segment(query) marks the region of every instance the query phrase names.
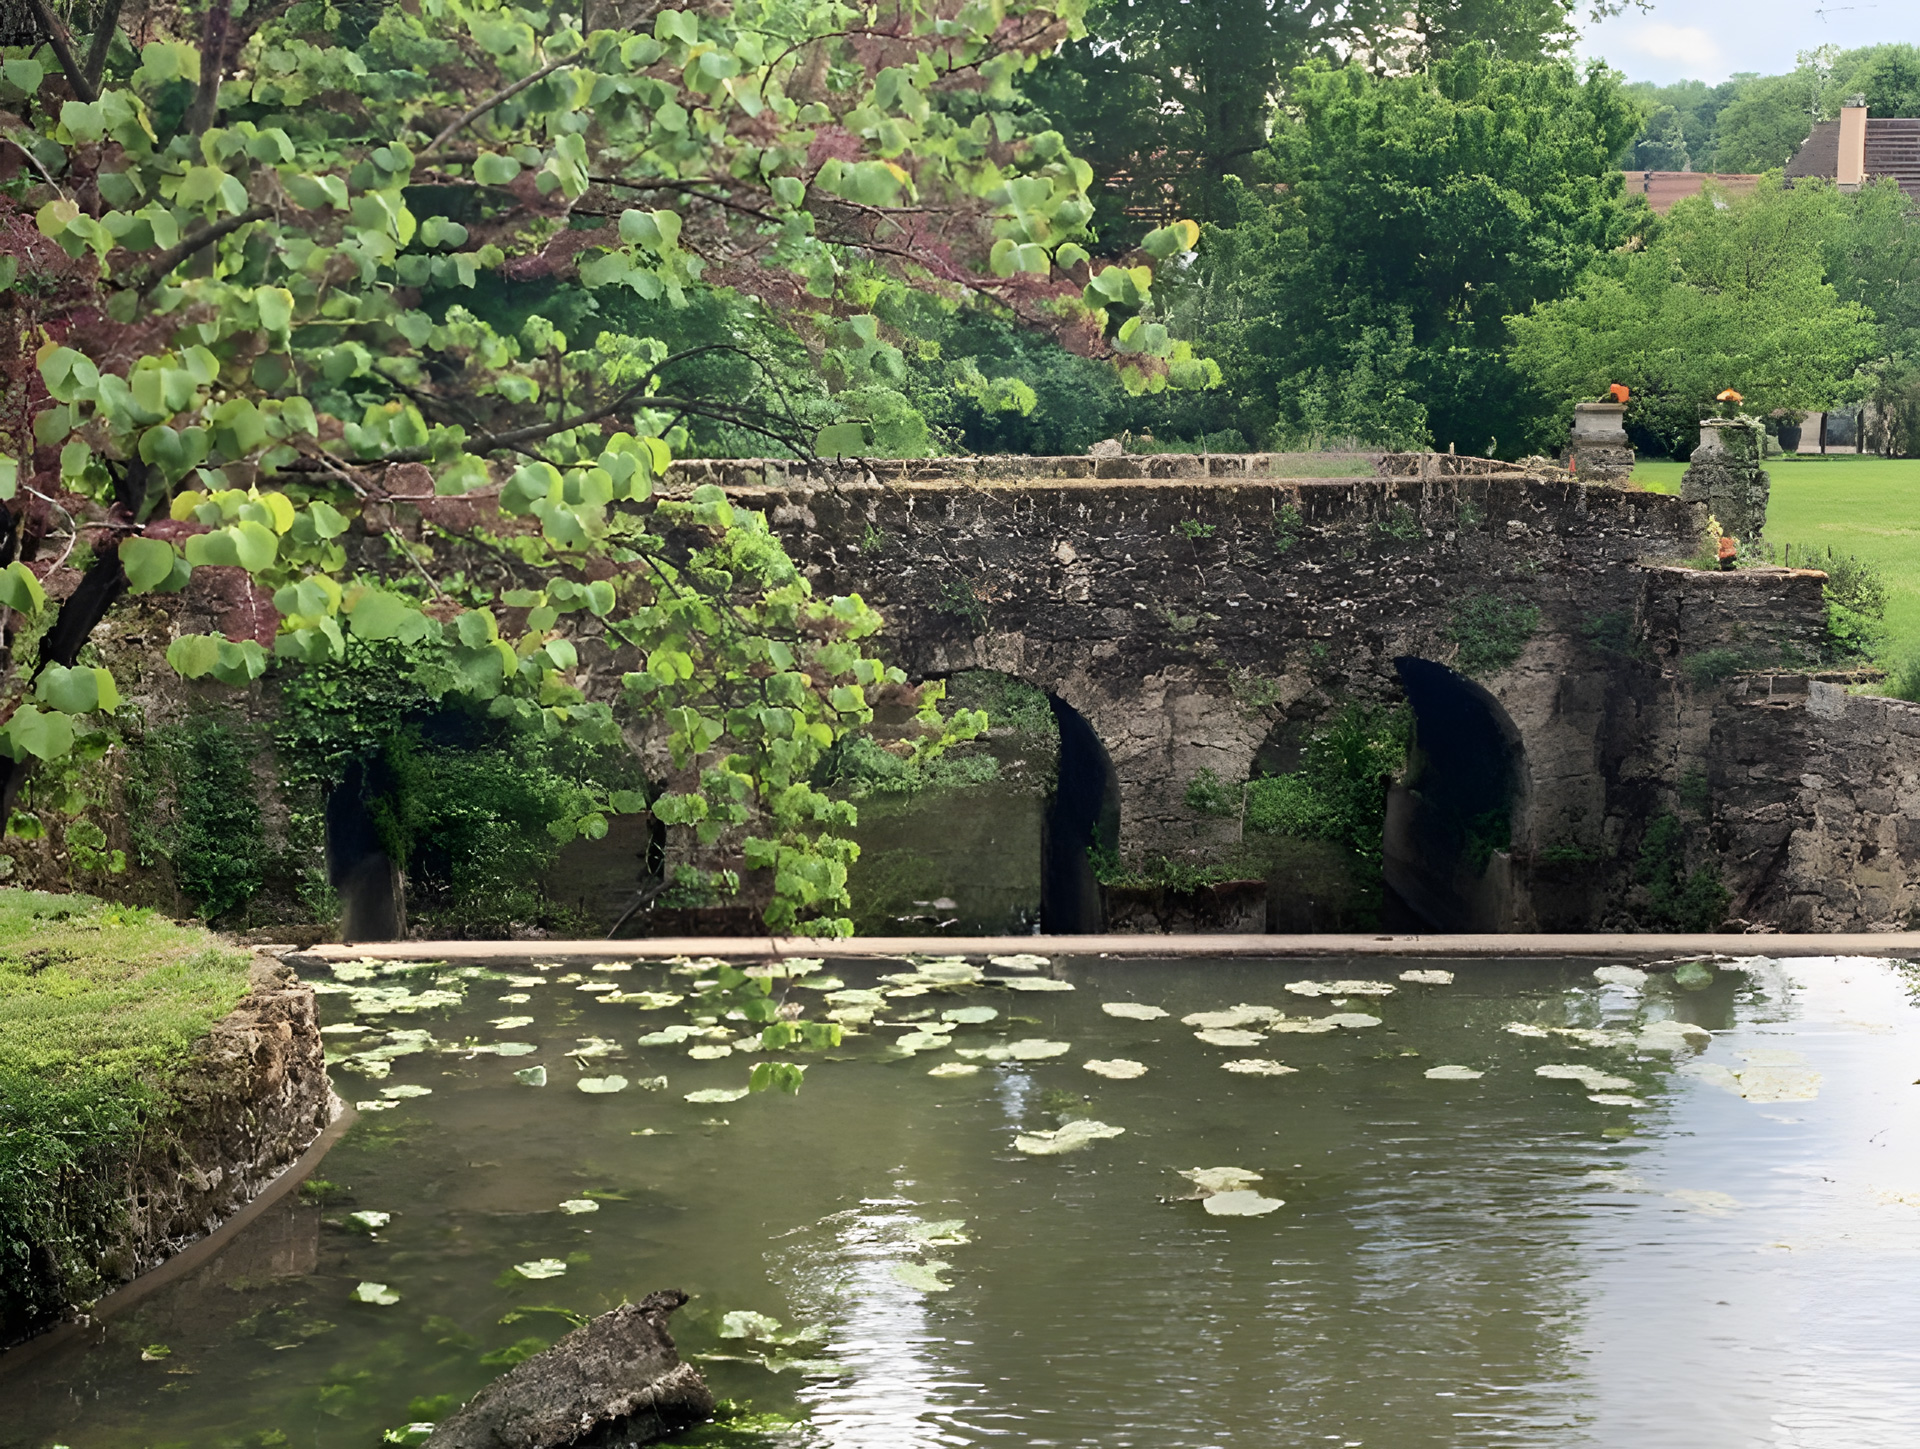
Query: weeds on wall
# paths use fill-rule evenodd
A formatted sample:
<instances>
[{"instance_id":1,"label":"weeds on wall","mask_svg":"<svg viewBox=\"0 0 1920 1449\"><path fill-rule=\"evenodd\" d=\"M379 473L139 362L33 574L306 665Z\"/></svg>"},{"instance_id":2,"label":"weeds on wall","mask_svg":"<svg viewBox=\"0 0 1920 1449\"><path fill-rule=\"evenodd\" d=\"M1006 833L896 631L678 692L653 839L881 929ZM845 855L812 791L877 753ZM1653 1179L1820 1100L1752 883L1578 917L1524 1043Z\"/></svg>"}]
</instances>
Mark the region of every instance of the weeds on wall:
<instances>
[{"instance_id":1,"label":"weeds on wall","mask_svg":"<svg viewBox=\"0 0 1920 1449\"><path fill-rule=\"evenodd\" d=\"M43 764L23 785L5 825L5 838L27 842L51 839L57 857L65 857L68 885L80 884L76 877L121 875L128 865L124 851L114 848L99 820L112 812L113 777L104 760L122 740L121 727L129 708L122 706L105 729L87 731L76 738L71 752ZM11 876L15 864L11 857L0 853L0 877Z\"/></svg>"},{"instance_id":2,"label":"weeds on wall","mask_svg":"<svg viewBox=\"0 0 1920 1449\"><path fill-rule=\"evenodd\" d=\"M1189 782L1184 793L1184 801L1191 808L1202 814L1230 818L1239 816L1243 805L1244 787L1230 785L1224 781L1211 768L1202 768Z\"/></svg>"},{"instance_id":3,"label":"weeds on wall","mask_svg":"<svg viewBox=\"0 0 1920 1449\"><path fill-rule=\"evenodd\" d=\"M1272 538L1276 553L1284 555L1299 542L1304 532L1304 520L1300 510L1293 503L1286 503L1280 509L1272 522Z\"/></svg>"},{"instance_id":4,"label":"weeds on wall","mask_svg":"<svg viewBox=\"0 0 1920 1449\"><path fill-rule=\"evenodd\" d=\"M1470 677L1484 677L1514 664L1538 626L1541 613L1536 606L1488 593L1468 598L1456 608L1445 635L1456 645L1454 668Z\"/></svg>"},{"instance_id":5,"label":"weeds on wall","mask_svg":"<svg viewBox=\"0 0 1920 1449\"><path fill-rule=\"evenodd\" d=\"M1006 729L1026 738L1057 740L1058 727L1045 691L1015 677L990 670L971 670L955 675L948 682L947 701L955 707L984 710L989 715L989 730L995 733Z\"/></svg>"},{"instance_id":6,"label":"weeds on wall","mask_svg":"<svg viewBox=\"0 0 1920 1449\"><path fill-rule=\"evenodd\" d=\"M244 910L265 883L267 861L261 810L253 765L263 743L255 732L240 722L200 715L182 723L148 730L137 746L131 747L127 786L131 836L138 862L149 867L164 861L169 865L175 883L205 921L224 919Z\"/></svg>"},{"instance_id":7,"label":"weeds on wall","mask_svg":"<svg viewBox=\"0 0 1920 1449\"><path fill-rule=\"evenodd\" d=\"M1196 542L1214 537L1218 531L1218 525L1207 523L1195 518L1183 518L1175 525L1176 531L1191 542Z\"/></svg>"},{"instance_id":8,"label":"weeds on wall","mask_svg":"<svg viewBox=\"0 0 1920 1449\"><path fill-rule=\"evenodd\" d=\"M1651 654L1631 611L1623 610L1599 614L1586 621L1582 629L1583 636L1590 647L1601 653L1645 662L1651 659Z\"/></svg>"},{"instance_id":9,"label":"weeds on wall","mask_svg":"<svg viewBox=\"0 0 1920 1449\"><path fill-rule=\"evenodd\" d=\"M984 632L987 621L984 602L980 598L972 581L964 576L954 575L946 578L942 581L933 606L934 612L953 619L961 624L972 634Z\"/></svg>"},{"instance_id":10,"label":"weeds on wall","mask_svg":"<svg viewBox=\"0 0 1920 1449\"><path fill-rule=\"evenodd\" d=\"M911 796L930 789L963 788L988 783L1000 778L999 760L991 754L951 751L923 764L893 754L866 736L849 736L830 749L816 768L810 781L815 788L832 790L854 800L877 796Z\"/></svg>"},{"instance_id":11,"label":"weeds on wall","mask_svg":"<svg viewBox=\"0 0 1920 1449\"><path fill-rule=\"evenodd\" d=\"M1395 503L1385 516L1375 521L1374 527L1384 537L1399 542L1410 543L1422 540L1426 534L1418 514L1404 503Z\"/></svg>"},{"instance_id":12,"label":"weeds on wall","mask_svg":"<svg viewBox=\"0 0 1920 1449\"><path fill-rule=\"evenodd\" d=\"M1308 740L1303 749L1300 769L1287 774L1258 778L1246 785L1246 824L1255 831L1336 841L1362 859L1378 862L1385 817L1386 783L1403 767L1411 734L1411 711L1404 706L1388 707L1351 703Z\"/></svg>"},{"instance_id":13,"label":"weeds on wall","mask_svg":"<svg viewBox=\"0 0 1920 1449\"><path fill-rule=\"evenodd\" d=\"M1656 929L1704 933L1718 929L1732 896L1711 867L1701 866L1687 872L1685 831L1678 817L1666 812L1648 824L1635 864L1635 880L1645 889L1647 924Z\"/></svg>"},{"instance_id":14,"label":"weeds on wall","mask_svg":"<svg viewBox=\"0 0 1920 1449\"><path fill-rule=\"evenodd\" d=\"M1088 856L1095 879L1102 886L1125 889L1162 889L1180 894L1191 894L1214 885L1245 878L1244 870L1232 864L1194 862L1161 855L1130 863L1123 861L1117 851L1097 843L1088 847Z\"/></svg>"},{"instance_id":15,"label":"weeds on wall","mask_svg":"<svg viewBox=\"0 0 1920 1449\"><path fill-rule=\"evenodd\" d=\"M1681 673L1696 687L1709 687L1755 667L1755 660L1748 651L1737 648L1718 648L1696 652L1680 660Z\"/></svg>"}]
</instances>

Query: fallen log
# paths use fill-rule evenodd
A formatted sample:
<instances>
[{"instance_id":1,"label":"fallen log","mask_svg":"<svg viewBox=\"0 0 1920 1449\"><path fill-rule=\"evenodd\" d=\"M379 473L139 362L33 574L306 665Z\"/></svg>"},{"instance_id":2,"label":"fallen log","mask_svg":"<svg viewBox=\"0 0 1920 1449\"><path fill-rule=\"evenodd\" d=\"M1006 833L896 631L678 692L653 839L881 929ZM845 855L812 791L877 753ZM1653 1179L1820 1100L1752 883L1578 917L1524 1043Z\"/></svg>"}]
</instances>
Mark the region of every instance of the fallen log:
<instances>
[{"instance_id":1,"label":"fallen log","mask_svg":"<svg viewBox=\"0 0 1920 1449\"><path fill-rule=\"evenodd\" d=\"M520 1363L481 1390L463 1408L439 1424L425 1443L425 1449L618 1449L649 1444L712 1417L715 1401L696 1369L680 1360L666 1326L667 1317L688 1300L678 1289L650 1293L639 1305L625 1304L579 1327L548 1349Z\"/></svg>"}]
</instances>

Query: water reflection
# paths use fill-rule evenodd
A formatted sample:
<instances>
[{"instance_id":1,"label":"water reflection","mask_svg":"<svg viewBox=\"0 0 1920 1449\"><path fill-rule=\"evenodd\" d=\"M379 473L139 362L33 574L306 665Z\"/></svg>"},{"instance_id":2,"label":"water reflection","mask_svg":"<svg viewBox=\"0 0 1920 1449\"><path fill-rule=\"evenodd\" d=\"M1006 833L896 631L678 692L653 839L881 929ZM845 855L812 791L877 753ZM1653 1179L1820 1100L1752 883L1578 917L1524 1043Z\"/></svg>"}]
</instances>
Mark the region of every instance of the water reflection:
<instances>
[{"instance_id":1,"label":"water reflection","mask_svg":"<svg viewBox=\"0 0 1920 1449\"><path fill-rule=\"evenodd\" d=\"M1587 963L1460 963L1455 983L1347 1002L1286 993L1293 980L1394 975L1372 965L1070 963L1075 992L997 994L998 1022L960 1029L979 1044L1034 1036L1074 1043L1070 1056L931 1079L947 1052L883 1061L877 1031L815 1066L801 1097L690 1105L684 1093L733 1083L746 1066L635 1043L666 1020L548 980L521 1006L553 1084L520 1086L522 1059L427 1052L397 1058L383 1082L433 1089L358 1124L323 1167L333 1195L283 1205L202 1270L0 1384L5 1449L279 1444L360 1449L437 1396L466 1397L517 1350L565 1330L553 1311L595 1312L669 1283L697 1295L675 1328L721 1394L806 1415L809 1449L925 1449L999 1441L1092 1449L1245 1449L1318 1444L1417 1449L1493 1444L1590 1449L1910 1449L1920 1413L1920 1302L1907 1286L1920 1252L1920 1020L1901 969L1879 962L1752 963L1687 992L1665 977L1600 984ZM1290 1077L1235 1077L1179 1017L1243 1002L1278 1004L1295 1018L1364 1008L1379 1027L1268 1036L1256 1050L1298 1069ZM826 1326L839 1373L747 1365L719 1322L735 1308ZM1257 1220L1209 1217L1182 1169L1241 1166L1286 1207ZM444 1041L488 1040L502 985L470 979L463 1004L409 1018ZM1079 1110L1126 1132L1067 1157L1024 1157L1010 1141ZM1644 1110L1595 1100L1585 1083L1535 1072L1571 1062L1626 1078ZM670 1090L589 1097L573 1080L615 1070L633 1080L669 1075ZM1686 1049L1649 1050L1637 1032L1662 1019L1699 1025ZM1160 1003L1172 1015L1148 1023L1104 1016L1102 999ZM1091 1057L1145 1061L1147 1076L1115 1082L1081 1070ZM401 1302L378 1308L348 1298L362 1279L394 1284ZM563 1277L529 1283L511 1265L548 1256L569 1264ZM1821 1076L1815 1096L1768 1101L1759 1086ZM620 1042L619 1054L577 1065L565 1055L591 1036ZM930 1224L958 1219L971 1242L929 1246ZM377 1235L353 1230L348 1212L393 1212ZM1427 1079L1443 1063L1485 1072L1473 1081ZM625 989L664 987L664 974L640 969ZM557 1204L586 1195L600 1210L570 1217Z\"/></svg>"}]
</instances>

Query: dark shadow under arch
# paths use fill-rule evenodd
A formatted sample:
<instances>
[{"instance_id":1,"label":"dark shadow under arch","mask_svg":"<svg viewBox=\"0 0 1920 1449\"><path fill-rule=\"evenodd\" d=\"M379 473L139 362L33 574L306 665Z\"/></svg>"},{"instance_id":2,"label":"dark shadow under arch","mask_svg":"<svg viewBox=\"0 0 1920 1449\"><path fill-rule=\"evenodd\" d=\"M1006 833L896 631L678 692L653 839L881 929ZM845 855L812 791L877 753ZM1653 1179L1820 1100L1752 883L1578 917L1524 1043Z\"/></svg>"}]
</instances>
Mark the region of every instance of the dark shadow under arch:
<instances>
[{"instance_id":1,"label":"dark shadow under arch","mask_svg":"<svg viewBox=\"0 0 1920 1449\"><path fill-rule=\"evenodd\" d=\"M1056 694L1047 695L1059 730L1059 756L1056 786L1044 820L1041 869L1041 930L1047 934L1095 933L1104 929L1104 910L1088 850L1096 846L1107 852L1117 851L1120 818L1118 781L1111 758L1087 719Z\"/></svg>"},{"instance_id":2,"label":"dark shadow under arch","mask_svg":"<svg viewBox=\"0 0 1920 1449\"><path fill-rule=\"evenodd\" d=\"M1390 790L1383 850L1383 869L1387 885L1426 926L1443 931L1483 931L1513 929L1517 906L1508 856L1512 827L1526 791L1525 755L1519 734L1503 707L1486 689L1445 666L1406 655L1393 660L1414 715L1414 734L1404 778Z\"/></svg>"}]
</instances>

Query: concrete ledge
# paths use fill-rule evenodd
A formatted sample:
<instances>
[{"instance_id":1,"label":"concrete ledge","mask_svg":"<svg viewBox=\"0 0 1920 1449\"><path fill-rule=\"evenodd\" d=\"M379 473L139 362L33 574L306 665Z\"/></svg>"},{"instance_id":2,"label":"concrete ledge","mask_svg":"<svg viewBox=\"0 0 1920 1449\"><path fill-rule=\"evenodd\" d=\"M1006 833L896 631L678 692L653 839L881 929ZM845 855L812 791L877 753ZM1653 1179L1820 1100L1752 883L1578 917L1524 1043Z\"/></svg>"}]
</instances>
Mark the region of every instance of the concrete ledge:
<instances>
[{"instance_id":1,"label":"concrete ledge","mask_svg":"<svg viewBox=\"0 0 1920 1449\"><path fill-rule=\"evenodd\" d=\"M1920 932L1813 934L1645 934L1301 935L1233 934L954 937L870 937L839 940L687 937L613 941L413 941L320 946L285 956L290 965L366 959L391 960L631 960L706 955L738 959L802 956L898 958L910 955L1006 955L1032 952L1052 957L1097 956L1161 959L1189 956L1208 957L1299 958L1346 956L1506 958L1649 958L1698 955L1823 957L1827 956L1920 957Z\"/></svg>"}]
</instances>

